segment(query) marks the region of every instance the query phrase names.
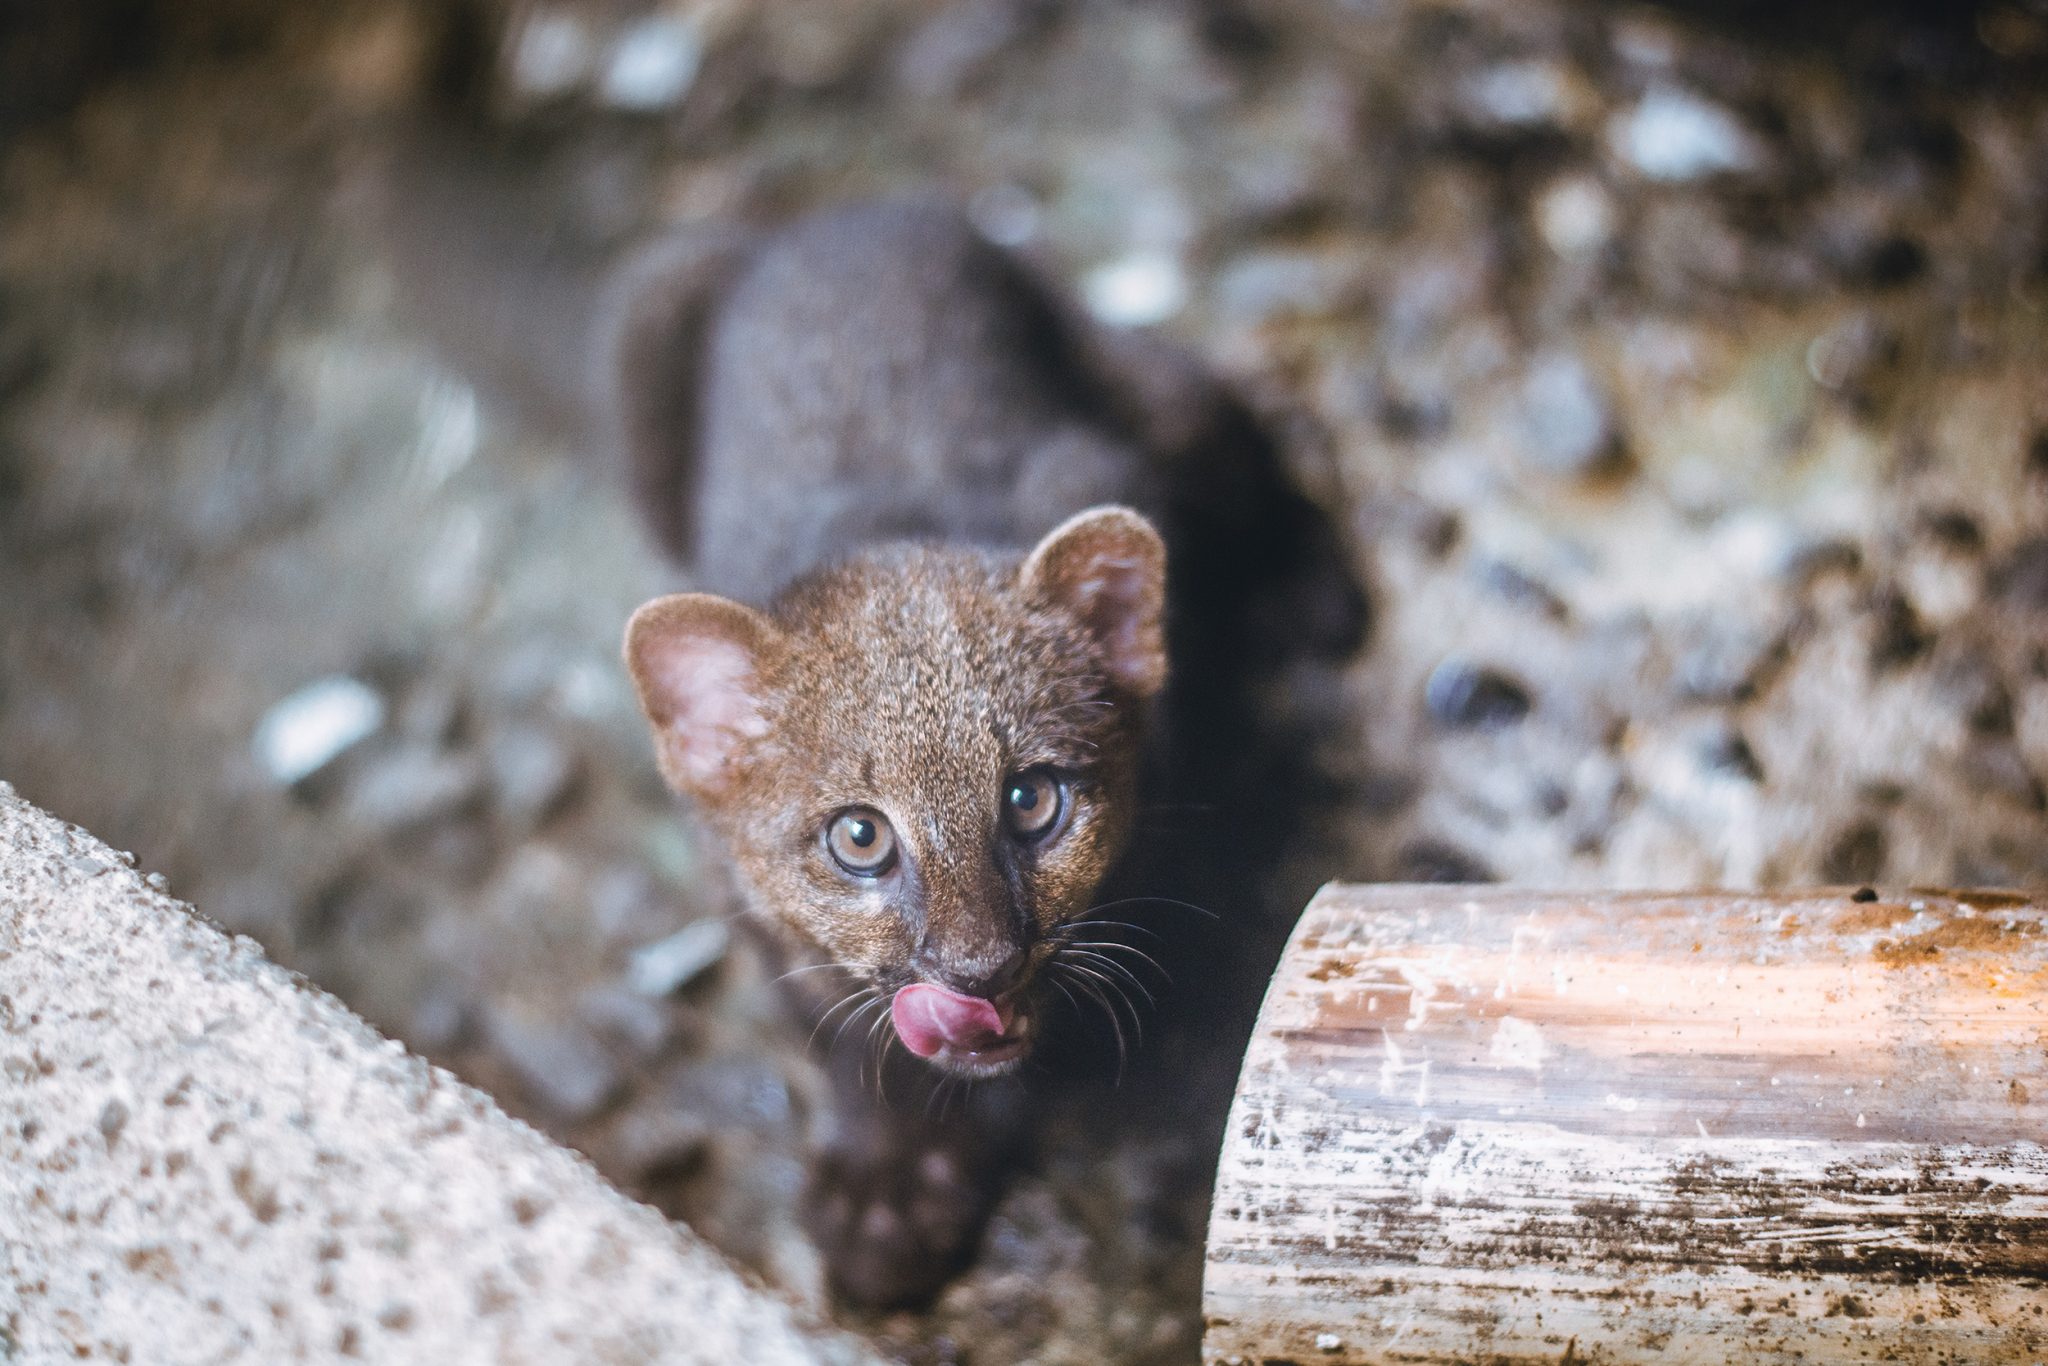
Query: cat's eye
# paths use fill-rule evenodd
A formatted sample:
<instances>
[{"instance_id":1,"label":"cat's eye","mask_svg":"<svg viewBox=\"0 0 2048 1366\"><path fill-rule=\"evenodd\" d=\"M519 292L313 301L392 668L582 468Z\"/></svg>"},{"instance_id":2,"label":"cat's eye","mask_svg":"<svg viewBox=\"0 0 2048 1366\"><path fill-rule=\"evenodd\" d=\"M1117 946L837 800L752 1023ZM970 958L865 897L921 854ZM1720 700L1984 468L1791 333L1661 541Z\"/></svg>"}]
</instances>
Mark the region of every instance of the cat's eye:
<instances>
[{"instance_id":1,"label":"cat's eye","mask_svg":"<svg viewBox=\"0 0 2048 1366\"><path fill-rule=\"evenodd\" d=\"M1007 782L1004 789L1003 812L1004 820L1013 834L1026 839L1042 838L1053 829L1061 817L1066 801L1066 792L1063 784L1051 774L1041 770L1032 770L1016 775Z\"/></svg>"},{"instance_id":2,"label":"cat's eye","mask_svg":"<svg viewBox=\"0 0 2048 1366\"><path fill-rule=\"evenodd\" d=\"M858 807L839 812L826 827L825 841L828 852L844 871L858 877L870 878L880 876L893 865L896 855L896 839L886 817L871 808Z\"/></svg>"}]
</instances>

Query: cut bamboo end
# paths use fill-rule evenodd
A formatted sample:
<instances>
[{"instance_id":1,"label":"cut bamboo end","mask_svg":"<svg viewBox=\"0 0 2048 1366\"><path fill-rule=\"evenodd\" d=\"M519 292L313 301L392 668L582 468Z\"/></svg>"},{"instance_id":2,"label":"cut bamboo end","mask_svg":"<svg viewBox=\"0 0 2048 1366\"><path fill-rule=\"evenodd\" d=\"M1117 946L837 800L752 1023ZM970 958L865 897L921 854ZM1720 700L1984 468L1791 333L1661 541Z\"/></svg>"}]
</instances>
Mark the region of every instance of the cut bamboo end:
<instances>
[{"instance_id":1,"label":"cut bamboo end","mask_svg":"<svg viewBox=\"0 0 2048 1366\"><path fill-rule=\"evenodd\" d=\"M1331 885L1305 911L1270 988L1239 1084L1220 1167L1205 1276L1206 1361L1254 1363L2040 1361L2048 1340L2048 905L2017 893L1653 895Z\"/></svg>"}]
</instances>

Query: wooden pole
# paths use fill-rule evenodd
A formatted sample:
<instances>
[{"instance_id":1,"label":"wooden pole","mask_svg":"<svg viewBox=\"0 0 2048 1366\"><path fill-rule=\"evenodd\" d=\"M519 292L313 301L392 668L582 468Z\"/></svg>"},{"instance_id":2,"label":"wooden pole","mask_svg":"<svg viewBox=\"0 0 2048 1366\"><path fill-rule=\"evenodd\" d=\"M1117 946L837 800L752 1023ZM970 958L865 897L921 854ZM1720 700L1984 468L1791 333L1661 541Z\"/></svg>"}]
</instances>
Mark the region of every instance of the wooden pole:
<instances>
[{"instance_id":1,"label":"wooden pole","mask_svg":"<svg viewBox=\"0 0 2048 1366\"><path fill-rule=\"evenodd\" d=\"M1232 1363L1813 1362L2042 1362L2048 1347L2048 906L2012 893L1721 895L1542 894L1499 889L1329 886L1307 909L1272 984L1242 1075L1219 1172L1205 1282L1206 1360Z\"/></svg>"}]
</instances>

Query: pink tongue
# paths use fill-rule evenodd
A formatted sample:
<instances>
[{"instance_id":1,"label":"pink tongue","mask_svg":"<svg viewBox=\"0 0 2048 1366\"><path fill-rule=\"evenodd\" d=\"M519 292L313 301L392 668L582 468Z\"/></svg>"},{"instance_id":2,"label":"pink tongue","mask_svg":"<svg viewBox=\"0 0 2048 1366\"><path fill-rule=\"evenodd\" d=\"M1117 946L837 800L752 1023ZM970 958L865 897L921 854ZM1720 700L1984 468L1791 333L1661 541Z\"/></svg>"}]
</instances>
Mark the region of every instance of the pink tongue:
<instances>
[{"instance_id":1,"label":"pink tongue","mask_svg":"<svg viewBox=\"0 0 2048 1366\"><path fill-rule=\"evenodd\" d=\"M960 994L934 985L920 983L904 987L895 994L891 1008L895 1029L907 1048L920 1058L930 1058L947 1045L958 1051L977 1052L999 1042L1007 1032L1011 1021L1009 1010L983 998Z\"/></svg>"}]
</instances>

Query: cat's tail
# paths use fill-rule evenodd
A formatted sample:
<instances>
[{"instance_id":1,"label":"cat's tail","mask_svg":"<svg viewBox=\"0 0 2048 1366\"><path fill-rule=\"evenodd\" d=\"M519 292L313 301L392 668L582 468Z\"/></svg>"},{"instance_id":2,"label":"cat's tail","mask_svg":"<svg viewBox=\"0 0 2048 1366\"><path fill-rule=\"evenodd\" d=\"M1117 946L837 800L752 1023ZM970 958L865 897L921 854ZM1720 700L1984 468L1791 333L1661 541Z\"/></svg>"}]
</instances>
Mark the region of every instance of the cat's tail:
<instances>
[{"instance_id":1,"label":"cat's tail","mask_svg":"<svg viewBox=\"0 0 2048 1366\"><path fill-rule=\"evenodd\" d=\"M451 364L522 421L580 448L595 449L615 462L661 547L680 561L691 553L688 512L696 465L703 346L724 291L750 249L753 233L735 224L648 227L650 214L626 210L594 187L590 162L595 137L520 126L494 113L492 66L503 44L489 9L449 0L423 99L391 126L371 187L377 233L400 313Z\"/></svg>"},{"instance_id":2,"label":"cat's tail","mask_svg":"<svg viewBox=\"0 0 2048 1366\"><path fill-rule=\"evenodd\" d=\"M701 435L700 394L705 375L705 350L720 301L753 247L754 235L744 227L709 225L671 231L634 251L609 280L600 315L596 381L603 411L600 416L624 462L635 501L663 549L677 561L687 561L694 550L690 516Z\"/></svg>"}]
</instances>

